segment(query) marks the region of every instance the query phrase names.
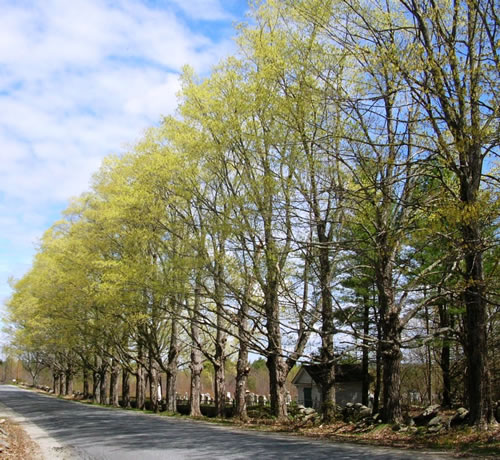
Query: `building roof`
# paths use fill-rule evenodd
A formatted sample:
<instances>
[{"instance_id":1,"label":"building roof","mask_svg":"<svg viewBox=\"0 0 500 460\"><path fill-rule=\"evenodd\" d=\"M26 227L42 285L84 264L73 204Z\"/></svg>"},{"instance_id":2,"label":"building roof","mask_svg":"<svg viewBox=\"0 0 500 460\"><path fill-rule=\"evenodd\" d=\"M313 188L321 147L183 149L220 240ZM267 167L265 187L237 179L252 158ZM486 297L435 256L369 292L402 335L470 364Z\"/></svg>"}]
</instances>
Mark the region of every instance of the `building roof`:
<instances>
[{"instance_id":1,"label":"building roof","mask_svg":"<svg viewBox=\"0 0 500 460\"><path fill-rule=\"evenodd\" d=\"M335 382L343 382L362 381L362 368L360 364L335 364ZM297 373L292 381L292 384L296 384L300 378L300 374L305 371L310 375L312 379L317 385L321 385L322 377L327 371L325 367L321 364L311 364L307 365L302 365L300 370Z\"/></svg>"}]
</instances>

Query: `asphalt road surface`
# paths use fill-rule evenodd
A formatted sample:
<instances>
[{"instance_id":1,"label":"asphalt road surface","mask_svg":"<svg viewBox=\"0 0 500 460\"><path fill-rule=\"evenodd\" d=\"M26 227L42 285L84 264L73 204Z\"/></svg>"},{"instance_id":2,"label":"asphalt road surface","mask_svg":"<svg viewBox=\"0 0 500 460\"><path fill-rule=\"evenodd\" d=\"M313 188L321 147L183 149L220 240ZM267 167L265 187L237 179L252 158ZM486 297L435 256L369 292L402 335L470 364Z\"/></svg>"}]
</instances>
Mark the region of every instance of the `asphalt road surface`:
<instances>
[{"instance_id":1,"label":"asphalt road surface","mask_svg":"<svg viewBox=\"0 0 500 460\"><path fill-rule=\"evenodd\" d=\"M385 448L312 440L294 436L249 431L185 419L148 415L133 411L116 410L85 405L39 394L11 386L0 386L0 402L15 412L34 435L35 440L45 447L47 460L58 458L71 459L114 459L118 460L199 459L291 459L303 460L314 459L399 459L444 459L452 457L435 453L420 451L411 452Z\"/></svg>"}]
</instances>

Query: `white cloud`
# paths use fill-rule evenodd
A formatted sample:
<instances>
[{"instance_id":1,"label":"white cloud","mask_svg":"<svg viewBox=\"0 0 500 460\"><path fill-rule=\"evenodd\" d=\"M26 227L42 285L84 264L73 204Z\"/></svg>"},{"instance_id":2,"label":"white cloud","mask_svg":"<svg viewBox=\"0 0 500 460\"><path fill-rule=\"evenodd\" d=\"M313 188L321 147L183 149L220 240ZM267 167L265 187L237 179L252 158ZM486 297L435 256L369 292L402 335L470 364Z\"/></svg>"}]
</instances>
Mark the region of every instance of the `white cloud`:
<instances>
[{"instance_id":1,"label":"white cloud","mask_svg":"<svg viewBox=\"0 0 500 460\"><path fill-rule=\"evenodd\" d=\"M172 113L175 109L177 102L176 94L180 89L180 82L177 74L168 74L157 80L155 85L144 86L144 80L138 84L143 87L141 91L137 91L135 95L127 100L124 107L127 112L133 115L138 114L145 114L151 118L160 114Z\"/></svg>"},{"instance_id":2,"label":"white cloud","mask_svg":"<svg viewBox=\"0 0 500 460\"><path fill-rule=\"evenodd\" d=\"M3 14L0 18L0 100L3 109L0 115L0 152L3 162L0 166L0 191L7 196L43 199L60 199L68 193L77 193L88 178L90 167L74 167L86 163L93 168L103 155L137 139L145 127L159 120L160 115L171 113L175 107L178 88L177 73L184 64L189 63L203 73L232 47L229 38L217 43L191 30L167 9L150 8L138 1L121 0L111 5L97 0L47 0L33 3L0 1ZM182 2L200 12L199 18L228 18L218 1Z\"/></svg>"},{"instance_id":3,"label":"white cloud","mask_svg":"<svg viewBox=\"0 0 500 460\"><path fill-rule=\"evenodd\" d=\"M124 146L136 142L145 128L159 121L160 117L174 111L179 88L178 75L182 66L188 63L202 74L233 50L232 38L220 33L209 36L201 32L211 27L193 29L188 21L224 21L227 29L234 18L224 8L246 0L176 0L155 3L138 0L43 0L0 0L0 193L0 295L9 290L3 283L10 272L18 276L28 265L36 241L57 216L69 198L86 190L91 176L105 155L122 151ZM181 8L187 19L182 20L175 14Z\"/></svg>"},{"instance_id":4,"label":"white cloud","mask_svg":"<svg viewBox=\"0 0 500 460\"><path fill-rule=\"evenodd\" d=\"M202 20L223 20L234 19L234 17L225 10L223 8L220 1L216 0L172 0L176 5L183 10L186 14L195 19Z\"/></svg>"}]
</instances>

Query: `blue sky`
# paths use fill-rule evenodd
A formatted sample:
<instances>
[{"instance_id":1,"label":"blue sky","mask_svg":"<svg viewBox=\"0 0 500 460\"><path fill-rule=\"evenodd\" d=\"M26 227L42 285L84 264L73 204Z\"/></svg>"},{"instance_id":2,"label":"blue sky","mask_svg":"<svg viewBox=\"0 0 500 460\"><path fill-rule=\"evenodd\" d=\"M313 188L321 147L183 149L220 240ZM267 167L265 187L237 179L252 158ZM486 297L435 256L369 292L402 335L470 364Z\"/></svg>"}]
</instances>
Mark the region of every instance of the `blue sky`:
<instances>
[{"instance_id":1,"label":"blue sky","mask_svg":"<svg viewBox=\"0 0 500 460\"><path fill-rule=\"evenodd\" d=\"M7 281L10 276L18 278L29 269L38 239L51 224L58 219L70 198L87 190L91 175L98 170L103 156L124 151L138 140L145 129L175 110L179 70L187 63L203 75L222 58L235 52L233 24L246 20L247 0L0 0L0 302L4 302L11 293Z\"/></svg>"}]
</instances>

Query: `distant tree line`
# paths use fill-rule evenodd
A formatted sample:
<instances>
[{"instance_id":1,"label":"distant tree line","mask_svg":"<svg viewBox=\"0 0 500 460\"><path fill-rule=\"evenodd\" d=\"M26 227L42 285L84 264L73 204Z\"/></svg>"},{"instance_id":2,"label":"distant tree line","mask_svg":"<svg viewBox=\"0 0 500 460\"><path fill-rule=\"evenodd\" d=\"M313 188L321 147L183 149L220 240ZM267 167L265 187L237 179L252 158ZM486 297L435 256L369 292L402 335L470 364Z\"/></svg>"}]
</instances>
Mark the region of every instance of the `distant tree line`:
<instances>
[{"instance_id":1,"label":"distant tree line","mask_svg":"<svg viewBox=\"0 0 500 460\"><path fill-rule=\"evenodd\" d=\"M200 415L200 379L204 361L213 365L216 412L223 415L226 395L225 366L229 358L236 360L236 415L245 419L249 353L264 357L268 371L271 413L279 419L287 418L285 382L293 366L308 359L322 365L323 421L330 422L335 415L335 363L345 352L358 353L367 376L370 363L375 369L374 404L387 422L400 422L402 361L417 352L427 367L428 400L433 400L436 363L440 368L441 404L449 407L455 399L470 408L470 423L482 427L494 422L491 400L499 397L499 179L498 172L500 99L499 13L496 0L445 1L269 0L253 8L250 25L240 27L238 54L220 63L206 79L185 68L176 116L165 117L127 154L107 158L92 182L91 191L74 200L60 219L44 235L30 271L13 285L14 292L8 304L13 348L42 357L55 378L70 386L75 373L81 373L85 392L97 401L130 405L131 376L135 378L137 407L143 408L148 385L153 409L159 410L156 388L162 373L167 375L167 410L176 410L176 380L179 367L190 366L190 414Z\"/></svg>"}]
</instances>

